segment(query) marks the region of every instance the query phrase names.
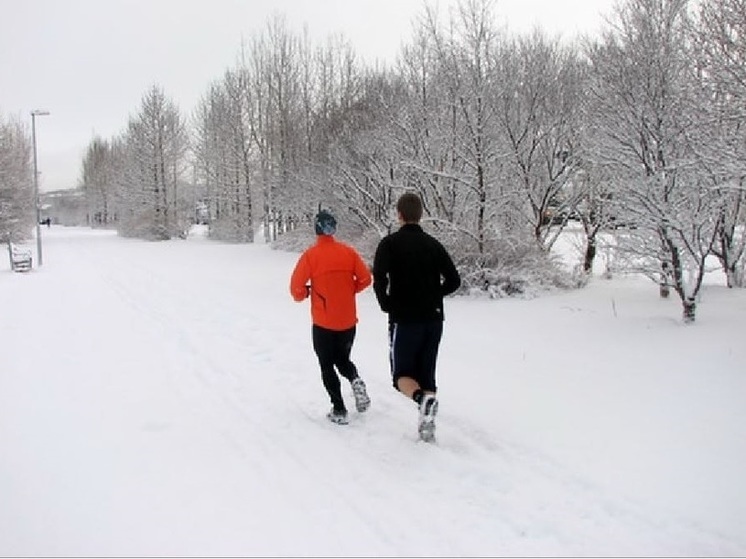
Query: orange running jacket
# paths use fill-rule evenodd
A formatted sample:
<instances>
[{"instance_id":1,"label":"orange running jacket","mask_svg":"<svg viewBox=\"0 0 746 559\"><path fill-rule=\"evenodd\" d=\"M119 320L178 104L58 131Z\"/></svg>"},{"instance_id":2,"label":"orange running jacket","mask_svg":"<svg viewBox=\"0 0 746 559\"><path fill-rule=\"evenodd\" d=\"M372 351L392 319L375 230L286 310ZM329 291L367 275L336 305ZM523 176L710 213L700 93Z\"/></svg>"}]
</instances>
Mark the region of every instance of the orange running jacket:
<instances>
[{"instance_id":1,"label":"orange running jacket","mask_svg":"<svg viewBox=\"0 0 746 559\"><path fill-rule=\"evenodd\" d=\"M318 235L316 243L301 255L291 275L290 292L294 300L300 302L310 295L311 299L311 312L313 324L330 330L341 331L349 329L356 325L357 320L355 296L371 284L372 280L370 271L353 247L337 241L332 236Z\"/></svg>"}]
</instances>

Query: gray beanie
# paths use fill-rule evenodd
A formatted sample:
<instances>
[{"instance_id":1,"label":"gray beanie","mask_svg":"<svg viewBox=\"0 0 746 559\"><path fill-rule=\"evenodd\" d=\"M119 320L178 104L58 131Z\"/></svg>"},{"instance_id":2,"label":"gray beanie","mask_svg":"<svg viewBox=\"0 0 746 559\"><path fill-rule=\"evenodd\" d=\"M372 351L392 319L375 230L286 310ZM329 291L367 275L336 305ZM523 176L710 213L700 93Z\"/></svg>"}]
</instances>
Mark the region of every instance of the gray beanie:
<instances>
[{"instance_id":1,"label":"gray beanie","mask_svg":"<svg viewBox=\"0 0 746 559\"><path fill-rule=\"evenodd\" d=\"M337 223L335 218L332 214L325 210L320 210L315 218L314 223L315 231L317 235L334 235L336 232L336 227Z\"/></svg>"}]
</instances>

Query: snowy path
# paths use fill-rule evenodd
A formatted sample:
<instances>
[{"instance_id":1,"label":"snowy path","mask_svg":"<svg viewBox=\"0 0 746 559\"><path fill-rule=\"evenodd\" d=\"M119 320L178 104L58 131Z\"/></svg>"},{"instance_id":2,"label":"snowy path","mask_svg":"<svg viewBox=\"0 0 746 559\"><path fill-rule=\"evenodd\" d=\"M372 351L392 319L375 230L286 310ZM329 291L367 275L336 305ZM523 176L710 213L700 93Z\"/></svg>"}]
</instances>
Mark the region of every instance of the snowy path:
<instances>
[{"instance_id":1,"label":"snowy path","mask_svg":"<svg viewBox=\"0 0 746 559\"><path fill-rule=\"evenodd\" d=\"M605 450L577 449L576 440L560 428L553 443L522 437L520 425L503 426L510 404L541 408L539 401L520 403L521 393L506 394L516 379L478 377L494 370L488 341L475 353L468 341L483 337L503 344L497 330L508 328L497 309L490 314L471 311L490 302L451 300L441 370L456 369L462 362L483 364L463 373L463 383L442 373L442 403L437 446L415 442L415 408L391 389L386 362L385 320L369 291L360 297L361 323L353 357L368 382L373 408L344 428L326 423L327 403L311 351L308 309L289 300L286 279L297 256L258 246L225 245L194 238L186 242L148 243L85 230L52 229L45 238L45 267L25 276L0 270L0 333L4 345L0 388L0 555L319 555L330 556L619 555L737 555L746 553L746 537L735 522L723 522L633 491L634 484L611 484L575 465ZM722 456L723 472L733 473L732 456L743 456L743 445ZM519 327L528 331L557 332L557 325L544 321ZM725 503L722 518L746 512L746 507ZM520 316L513 303L536 309L532 302L511 302L503 309L512 317ZM722 422L743 421L744 413L731 417L727 401ZM625 417L612 437L637 424ZM551 380L554 388L574 381L569 378ZM728 358L743 364L743 350ZM745 495L742 480L734 492Z\"/></svg>"}]
</instances>

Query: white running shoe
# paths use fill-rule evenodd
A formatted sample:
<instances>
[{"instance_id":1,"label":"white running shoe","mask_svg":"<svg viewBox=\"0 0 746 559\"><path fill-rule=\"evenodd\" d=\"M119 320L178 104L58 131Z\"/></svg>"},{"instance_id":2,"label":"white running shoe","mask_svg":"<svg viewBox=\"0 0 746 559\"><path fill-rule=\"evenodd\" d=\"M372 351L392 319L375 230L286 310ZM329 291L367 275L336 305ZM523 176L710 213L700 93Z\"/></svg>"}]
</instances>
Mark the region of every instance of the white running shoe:
<instances>
[{"instance_id":1,"label":"white running shoe","mask_svg":"<svg viewBox=\"0 0 746 559\"><path fill-rule=\"evenodd\" d=\"M420 439L426 442L433 442L435 439L435 420L438 410L438 400L434 394L426 394L423 397L419 406L419 418L418 431Z\"/></svg>"},{"instance_id":2,"label":"white running shoe","mask_svg":"<svg viewBox=\"0 0 746 559\"><path fill-rule=\"evenodd\" d=\"M331 422L336 424L345 425L349 423L347 412L343 410L341 411L333 409L327 414L327 417Z\"/></svg>"},{"instance_id":3,"label":"white running shoe","mask_svg":"<svg viewBox=\"0 0 746 559\"><path fill-rule=\"evenodd\" d=\"M363 380L358 377L353 380L351 384L356 406L357 412L365 412L369 408L371 401L367 393L366 386Z\"/></svg>"}]
</instances>

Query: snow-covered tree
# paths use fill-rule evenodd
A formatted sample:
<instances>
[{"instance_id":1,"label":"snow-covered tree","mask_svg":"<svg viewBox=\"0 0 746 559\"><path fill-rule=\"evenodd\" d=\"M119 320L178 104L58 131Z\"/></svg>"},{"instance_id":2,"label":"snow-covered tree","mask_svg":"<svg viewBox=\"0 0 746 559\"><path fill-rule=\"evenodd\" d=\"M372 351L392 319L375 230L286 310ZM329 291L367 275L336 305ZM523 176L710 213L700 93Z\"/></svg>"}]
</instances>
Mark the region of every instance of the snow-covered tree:
<instances>
[{"instance_id":1,"label":"snow-covered tree","mask_svg":"<svg viewBox=\"0 0 746 559\"><path fill-rule=\"evenodd\" d=\"M494 1L472 0L461 2L444 23L435 10L427 9L415 33L415 39L404 51L399 65L398 88L404 94L392 118L393 145L399 150L393 160L402 162L407 172L399 174L405 188L414 188L422 195L429 223L440 229L440 236L455 247L467 285L493 290L521 268L543 281L552 273L545 253L552 241L535 243L530 197L535 191L524 189L526 175L519 158L527 154L532 160L532 185L562 190L572 176L570 169L571 126L561 126L563 115L571 123L580 100L569 100L581 86L568 79L571 66L530 64L528 52L541 59L534 48L521 52L518 44L533 45L530 37L522 42L512 40L494 24ZM520 97L539 93L543 99L541 116L536 110L530 118L543 121L533 130L516 131L525 110ZM561 61L564 55L542 38L546 56ZM544 84L546 91L529 91L528 81ZM536 223L544 230L545 225L538 210Z\"/></svg>"},{"instance_id":2,"label":"snow-covered tree","mask_svg":"<svg viewBox=\"0 0 746 559\"><path fill-rule=\"evenodd\" d=\"M501 132L505 137L509 156L507 160L507 177L514 189L521 194L519 211L523 211L539 246L544 250L549 251L560 233L569 216L575 211L584 194L582 188L587 184L577 177L584 153L581 138L584 76L585 68L574 47L561 45L558 39L551 39L538 30L518 40L503 54L499 71L504 84L497 101Z\"/></svg>"},{"instance_id":3,"label":"snow-covered tree","mask_svg":"<svg viewBox=\"0 0 746 559\"><path fill-rule=\"evenodd\" d=\"M31 140L27 131L19 120L12 118L6 119L0 113L0 238L3 242L28 238L35 223Z\"/></svg>"},{"instance_id":4,"label":"snow-covered tree","mask_svg":"<svg viewBox=\"0 0 746 559\"><path fill-rule=\"evenodd\" d=\"M302 131L302 114L301 61L300 52L302 43L299 37L290 31L285 17L275 16L269 22L264 34L253 42L249 60L254 102L254 112L252 120L252 137L258 151L260 172L259 181L262 203L265 238L269 240L275 239L279 230L284 228L297 193L295 181L304 135Z\"/></svg>"},{"instance_id":5,"label":"snow-covered tree","mask_svg":"<svg viewBox=\"0 0 746 559\"><path fill-rule=\"evenodd\" d=\"M253 168L252 153L253 143L250 136L250 93L248 75L242 68L226 72L222 82L213 86L198 108L196 122L195 158L199 176L204 185L204 201L209 209L210 236L219 239L243 242L253 242Z\"/></svg>"},{"instance_id":6,"label":"snow-covered tree","mask_svg":"<svg viewBox=\"0 0 746 559\"><path fill-rule=\"evenodd\" d=\"M323 200L329 200L347 215L347 219L359 228L373 232L376 241L390 231L395 218L392 212L392 201L395 185L400 184L401 164L390 131L389 110L397 100L388 79L373 76L361 81L361 92L353 99L347 99L344 105L337 103L338 108L328 113L330 118L325 126L335 138L329 145L325 168L328 181L320 190Z\"/></svg>"},{"instance_id":7,"label":"snow-covered tree","mask_svg":"<svg viewBox=\"0 0 746 559\"><path fill-rule=\"evenodd\" d=\"M107 227L116 222L116 215L113 208L115 193L114 166L115 165L113 152L109 141L96 136L89 144L82 166L81 187L84 193L88 210L88 222L93 227Z\"/></svg>"},{"instance_id":8,"label":"snow-covered tree","mask_svg":"<svg viewBox=\"0 0 746 559\"><path fill-rule=\"evenodd\" d=\"M487 246L494 238L499 191L500 145L496 135L493 95L503 88L496 71L496 58L502 39L493 22L493 1L471 0L459 5L448 26L442 26L433 10L428 10L425 30L433 53L415 58L420 64L432 56L436 62L435 71L431 73L430 83L410 97L416 102L413 122L420 124L417 149L413 154L413 163L424 171L422 192L424 201L432 205L431 216L450 220L451 226L458 225L462 235L473 247L471 252L484 261L491 260ZM434 140L430 145L428 135Z\"/></svg>"},{"instance_id":9,"label":"snow-covered tree","mask_svg":"<svg viewBox=\"0 0 746 559\"><path fill-rule=\"evenodd\" d=\"M593 80L591 87L600 134L602 163L610 167L616 180L613 209L618 219L634 226L619 236L619 250L627 254L629 268L647 274L661 285L663 295L670 286L680 296L685 321L694 321L697 299L705 272L705 261L711 251L717 229L718 194L703 177L696 164L696 154L700 151L695 132L699 124L700 82L697 76L687 0L628 0L618 7L613 28L606 30L602 40L590 50Z\"/></svg>"},{"instance_id":10,"label":"snow-covered tree","mask_svg":"<svg viewBox=\"0 0 746 559\"><path fill-rule=\"evenodd\" d=\"M188 146L188 138L183 118L177 106L167 98L159 87L154 86L143 97L141 111L130 119L124 137L123 155L124 159L123 171L119 175L118 204L119 210L118 229L121 234L160 240L182 235L187 230L193 211L193 195L185 186L182 180Z\"/></svg>"},{"instance_id":11,"label":"snow-covered tree","mask_svg":"<svg viewBox=\"0 0 746 559\"><path fill-rule=\"evenodd\" d=\"M746 225L746 142L743 137L746 126L746 0L702 0L697 21L697 50L700 75L703 84L702 125L698 130L703 148L698 154L698 162L703 173L720 195L719 235L713 251L723 266L729 287L746 287L746 236L744 232Z\"/></svg>"}]
</instances>

